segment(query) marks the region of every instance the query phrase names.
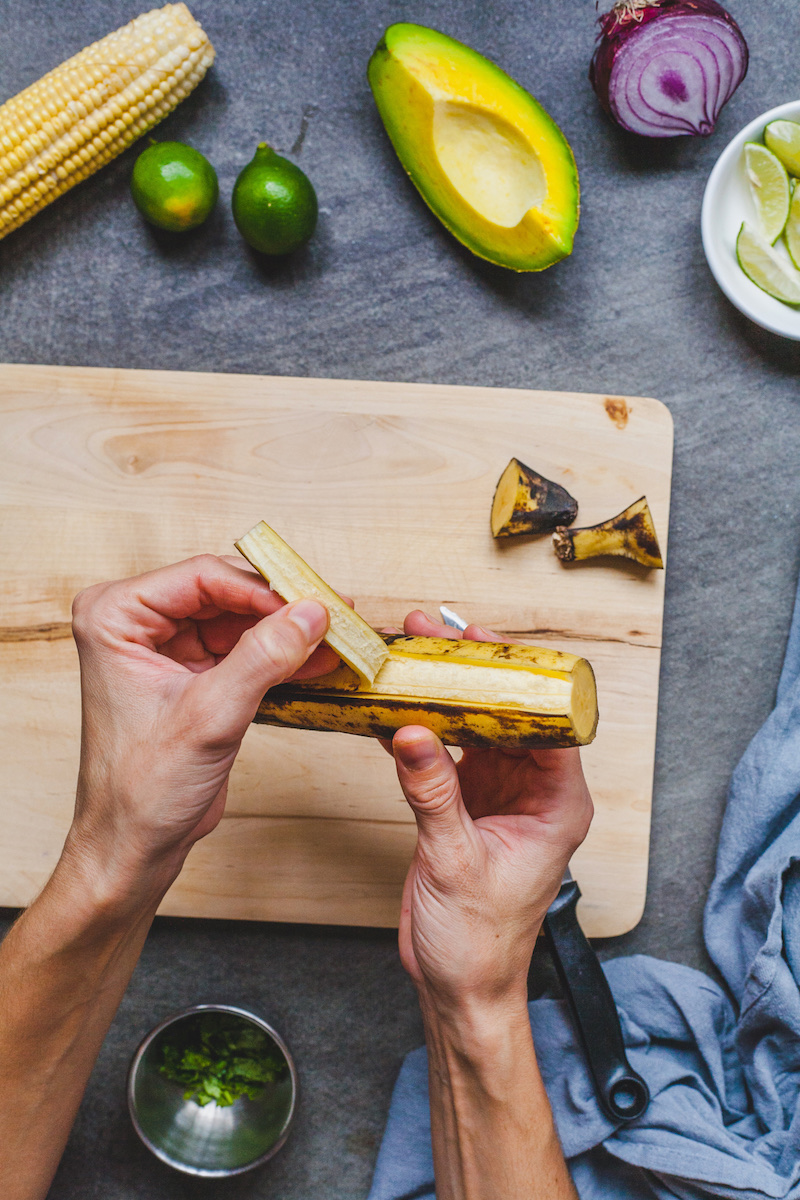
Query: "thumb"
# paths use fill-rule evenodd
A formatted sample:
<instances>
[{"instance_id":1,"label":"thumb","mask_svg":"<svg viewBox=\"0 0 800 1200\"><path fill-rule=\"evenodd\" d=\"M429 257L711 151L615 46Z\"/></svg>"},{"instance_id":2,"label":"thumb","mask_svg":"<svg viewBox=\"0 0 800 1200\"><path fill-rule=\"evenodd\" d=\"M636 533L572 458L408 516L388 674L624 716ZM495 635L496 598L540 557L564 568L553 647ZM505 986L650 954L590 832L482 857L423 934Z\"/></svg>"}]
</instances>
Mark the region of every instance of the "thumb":
<instances>
[{"instance_id":1,"label":"thumb","mask_svg":"<svg viewBox=\"0 0 800 1200\"><path fill-rule=\"evenodd\" d=\"M410 726L400 730L395 734L392 745L399 780L405 796L415 815L420 837L428 843L429 848L438 844L444 846L463 841L471 822L463 803L458 776L454 762L436 735L422 727Z\"/></svg>"},{"instance_id":2,"label":"thumb","mask_svg":"<svg viewBox=\"0 0 800 1200\"><path fill-rule=\"evenodd\" d=\"M241 738L252 720L266 691L292 676L304 663L322 639L328 628L329 619L326 607L314 600L301 600L282 607L246 631L225 658L213 668L196 677L196 687L202 698L204 715L217 725L222 724L221 737Z\"/></svg>"}]
</instances>

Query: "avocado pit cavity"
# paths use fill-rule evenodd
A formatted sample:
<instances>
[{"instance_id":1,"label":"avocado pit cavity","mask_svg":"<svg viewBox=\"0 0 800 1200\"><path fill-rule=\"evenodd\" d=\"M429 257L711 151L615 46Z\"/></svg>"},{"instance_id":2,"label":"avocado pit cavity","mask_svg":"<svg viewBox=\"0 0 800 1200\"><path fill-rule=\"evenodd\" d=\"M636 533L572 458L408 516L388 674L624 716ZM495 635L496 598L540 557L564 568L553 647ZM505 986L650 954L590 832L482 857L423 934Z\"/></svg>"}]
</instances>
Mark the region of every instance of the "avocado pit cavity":
<instances>
[{"instance_id":1,"label":"avocado pit cavity","mask_svg":"<svg viewBox=\"0 0 800 1200\"><path fill-rule=\"evenodd\" d=\"M544 170L537 154L520 131L499 115L462 103L439 99L434 102L433 146L442 170L461 197L486 220L505 228L515 228L530 209L539 208L545 199L547 186Z\"/></svg>"}]
</instances>

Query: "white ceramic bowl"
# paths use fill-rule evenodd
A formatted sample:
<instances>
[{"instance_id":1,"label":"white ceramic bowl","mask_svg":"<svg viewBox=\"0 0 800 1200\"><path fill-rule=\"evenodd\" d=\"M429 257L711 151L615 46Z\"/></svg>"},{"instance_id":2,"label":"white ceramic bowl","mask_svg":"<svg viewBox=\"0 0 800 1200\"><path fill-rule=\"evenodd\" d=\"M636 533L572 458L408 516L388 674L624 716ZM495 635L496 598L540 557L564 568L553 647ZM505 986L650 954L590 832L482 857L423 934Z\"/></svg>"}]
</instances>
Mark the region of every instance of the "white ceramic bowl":
<instances>
[{"instance_id":1,"label":"white ceramic bowl","mask_svg":"<svg viewBox=\"0 0 800 1200\"><path fill-rule=\"evenodd\" d=\"M709 266L718 284L730 301L753 322L774 333L791 339L800 340L800 311L771 297L749 280L739 266L736 257L735 242L743 220L756 224L756 216L744 171L743 150L747 141L762 141L763 130L770 121L780 118L800 121L800 99L774 108L753 120L732 139L715 164L706 186L702 207L701 228L704 249Z\"/></svg>"}]
</instances>

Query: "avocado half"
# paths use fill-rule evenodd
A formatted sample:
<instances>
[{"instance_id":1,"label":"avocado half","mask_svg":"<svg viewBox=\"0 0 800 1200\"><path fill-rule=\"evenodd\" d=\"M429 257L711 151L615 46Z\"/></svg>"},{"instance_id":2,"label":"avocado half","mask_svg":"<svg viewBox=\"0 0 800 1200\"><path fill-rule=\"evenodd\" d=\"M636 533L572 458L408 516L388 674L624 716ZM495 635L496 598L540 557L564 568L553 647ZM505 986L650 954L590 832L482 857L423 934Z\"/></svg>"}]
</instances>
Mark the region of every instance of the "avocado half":
<instances>
[{"instance_id":1,"label":"avocado half","mask_svg":"<svg viewBox=\"0 0 800 1200\"><path fill-rule=\"evenodd\" d=\"M384 125L401 162L427 204L448 229L475 254L516 271L540 271L570 254L579 216L579 182L574 157L565 136L539 103L505 72L471 48L433 29L411 23L396 23L388 28L369 61L368 78Z\"/></svg>"}]
</instances>

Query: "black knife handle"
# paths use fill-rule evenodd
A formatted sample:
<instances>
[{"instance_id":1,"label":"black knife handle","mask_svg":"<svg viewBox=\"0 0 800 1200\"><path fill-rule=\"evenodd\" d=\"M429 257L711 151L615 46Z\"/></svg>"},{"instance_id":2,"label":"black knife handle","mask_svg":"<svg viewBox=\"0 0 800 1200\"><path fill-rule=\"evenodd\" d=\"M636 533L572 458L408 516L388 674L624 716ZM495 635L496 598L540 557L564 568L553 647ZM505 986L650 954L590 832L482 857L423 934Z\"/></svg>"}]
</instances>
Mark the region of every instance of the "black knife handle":
<instances>
[{"instance_id":1,"label":"black knife handle","mask_svg":"<svg viewBox=\"0 0 800 1200\"><path fill-rule=\"evenodd\" d=\"M594 1080L599 1101L606 1115L616 1121L630 1121L642 1116L649 1102L649 1090L646 1083L631 1067L627 1059L616 1004L599 960L577 921L576 906L581 893L575 881L563 884L544 921L544 929L550 951Z\"/></svg>"}]
</instances>

